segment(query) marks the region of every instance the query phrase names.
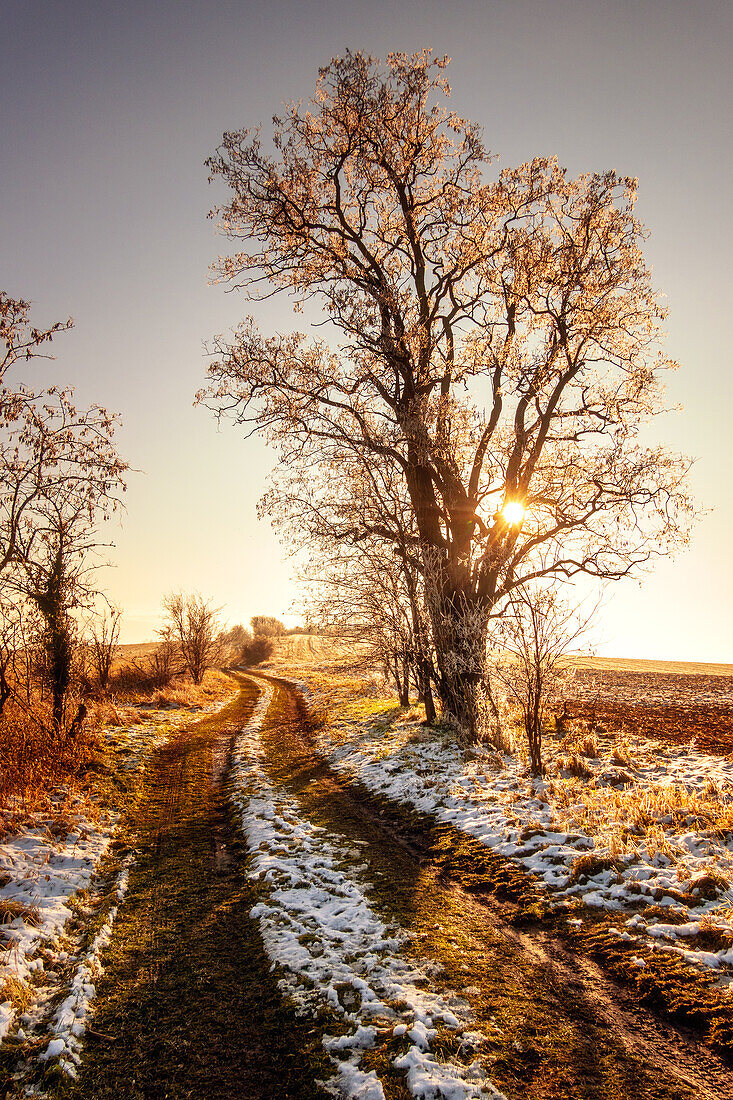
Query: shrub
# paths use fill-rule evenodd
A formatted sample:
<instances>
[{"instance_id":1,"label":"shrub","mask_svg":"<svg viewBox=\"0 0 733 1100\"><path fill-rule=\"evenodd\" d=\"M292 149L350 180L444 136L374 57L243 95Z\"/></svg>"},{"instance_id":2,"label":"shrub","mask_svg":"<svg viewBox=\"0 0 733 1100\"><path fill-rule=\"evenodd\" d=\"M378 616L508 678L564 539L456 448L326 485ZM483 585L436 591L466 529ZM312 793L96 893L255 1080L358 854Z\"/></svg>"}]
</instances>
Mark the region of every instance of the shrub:
<instances>
[{"instance_id":1,"label":"shrub","mask_svg":"<svg viewBox=\"0 0 733 1100\"><path fill-rule=\"evenodd\" d=\"M242 663L249 666L256 665L261 663L272 655L274 651L274 645L271 637L257 634L250 640L245 643L241 651L241 659Z\"/></svg>"}]
</instances>

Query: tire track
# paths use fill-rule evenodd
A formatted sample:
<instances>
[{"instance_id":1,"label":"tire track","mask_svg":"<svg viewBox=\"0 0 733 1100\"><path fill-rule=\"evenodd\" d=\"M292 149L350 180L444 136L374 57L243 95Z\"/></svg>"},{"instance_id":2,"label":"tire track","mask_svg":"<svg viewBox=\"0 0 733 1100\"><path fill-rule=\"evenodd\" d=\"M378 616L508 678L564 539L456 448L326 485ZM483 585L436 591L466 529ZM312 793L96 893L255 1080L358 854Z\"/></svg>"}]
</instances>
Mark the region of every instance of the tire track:
<instances>
[{"instance_id":1,"label":"tire track","mask_svg":"<svg viewBox=\"0 0 733 1100\"><path fill-rule=\"evenodd\" d=\"M440 881L428 858L430 839L391 825L377 801L352 788L315 753L302 698L287 682L267 676L277 691L261 731L270 779L284 785L310 819L359 846L361 856L368 859L373 880L370 902L412 934L416 956L437 958L444 968L443 981L470 995L480 1028L489 1036L488 1053L493 1082L515 1100L693 1100L732 1100L731 1074L723 1062L682 1030L662 1023L633 1001L590 960L577 958L544 930L519 932L507 924L505 913L491 898L470 896L454 885Z\"/></svg>"},{"instance_id":2,"label":"tire track","mask_svg":"<svg viewBox=\"0 0 733 1100\"><path fill-rule=\"evenodd\" d=\"M242 840L228 818L227 764L235 736L251 715L261 688L242 680L239 698L218 714L183 730L156 752L146 773L144 794L126 840L138 852L126 899L118 915L114 935L104 960L105 973L97 988L98 1004L78 1081L63 1088L63 1096L97 1100L316 1100L324 1094L313 1081L325 1056L282 1001L261 944L258 927L248 914L256 899L246 878Z\"/></svg>"}]
</instances>

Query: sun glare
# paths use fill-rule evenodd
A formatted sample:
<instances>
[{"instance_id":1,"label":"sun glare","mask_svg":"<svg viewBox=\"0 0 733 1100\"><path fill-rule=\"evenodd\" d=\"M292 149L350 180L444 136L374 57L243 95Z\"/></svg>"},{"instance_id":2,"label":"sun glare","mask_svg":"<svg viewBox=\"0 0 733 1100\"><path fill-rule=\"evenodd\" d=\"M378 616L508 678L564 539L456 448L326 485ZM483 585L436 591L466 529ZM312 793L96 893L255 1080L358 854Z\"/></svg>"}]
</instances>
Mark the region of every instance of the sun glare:
<instances>
[{"instance_id":1,"label":"sun glare","mask_svg":"<svg viewBox=\"0 0 733 1100\"><path fill-rule=\"evenodd\" d=\"M501 513L506 522L510 525L520 525L525 515L525 507L521 502L508 500L504 505Z\"/></svg>"}]
</instances>

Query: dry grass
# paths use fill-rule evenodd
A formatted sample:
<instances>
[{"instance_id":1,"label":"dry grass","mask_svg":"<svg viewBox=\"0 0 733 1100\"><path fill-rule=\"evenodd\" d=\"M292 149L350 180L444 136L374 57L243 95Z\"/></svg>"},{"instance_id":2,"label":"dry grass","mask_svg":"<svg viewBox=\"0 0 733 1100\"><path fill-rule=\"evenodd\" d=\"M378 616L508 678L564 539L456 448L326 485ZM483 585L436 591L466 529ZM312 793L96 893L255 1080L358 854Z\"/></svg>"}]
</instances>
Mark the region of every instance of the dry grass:
<instances>
[{"instance_id":1,"label":"dry grass","mask_svg":"<svg viewBox=\"0 0 733 1100\"><path fill-rule=\"evenodd\" d=\"M201 707L217 702L232 693L232 681L223 673L210 668L200 685L194 685L189 678L181 677L168 686L150 691L128 690L117 696L110 694L84 700L88 714L79 732L73 738L64 733L53 737L47 700L33 699L29 713L11 700L0 718L0 807L10 810L27 812L49 806L53 795L54 809L72 794L83 792L90 782L89 766L103 749L100 733L103 726L131 726L145 721L140 706L164 709ZM64 796L58 799L59 788ZM74 712L75 703L68 708Z\"/></svg>"},{"instance_id":2,"label":"dry grass","mask_svg":"<svg viewBox=\"0 0 733 1100\"><path fill-rule=\"evenodd\" d=\"M40 913L37 906L11 898L0 899L0 925L5 924L19 917L23 919L28 925L37 926L40 924Z\"/></svg>"},{"instance_id":3,"label":"dry grass","mask_svg":"<svg viewBox=\"0 0 733 1100\"><path fill-rule=\"evenodd\" d=\"M675 864L683 868L687 853L674 841L674 831L707 831L722 838L733 832L733 805L722 797L714 783L699 792L691 792L679 785L653 783L619 789L612 787L592 787L576 780L559 778L551 781L550 794L563 829L585 831L616 854L636 851L640 843L645 842L650 856L658 852L664 854Z\"/></svg>"},{"instance_id":4,"label":"dry grass","mask_svg":"<svg viewBox=\"0 0 733 1100\"><path fill-rule=\"evenodd\" d=\"M73 786L80 771L98 746L96 729L93 724L83 727L73 739L63 733L52 737L50 718L43 703L38 703L35 708L36 720L20 708L9 703L0 721L0 806L12 801L20 802L26 810L45 803L49 790L60 785Z\"/></svg>"},{"instance_id":5,"label":"dry grass","mask_svg":"<svg viewBox=\"0 0 733 1100\"><path fill-rule=\"evenodd\" d=\"M624 866L616 858L610 855L600 855L593 852L587 852L580 855L573 860L570 872L570 883L578 883L605 871L620 872Z\"/></svg>"},{"instance_id":6,"label":"dry grass","mask_svg":"<svg viewBox=\"0 0 733 1100\"><path fill-rule=\"evenodd\" d=\"M0 986L0 1003L8 1001L16 1012L24 1012L30 1007L33 997L33 992L28 984L12 976L5 978Z\"/></svg>"},{"instance_id":7,"label":"dry grass","mask_svg":"<svg viewBox=\"0 0 733 1100\"><path fill-rule=\"evenodd\" d=\"M575 751L571 751L557 756L557 765L560 770L578 779L586 779L590 777L592 773L580 754Z\"/></svg>"},{"instance_id":8,"label":"dry grass","mask_svg":"<svg viewBox=\"0 0 733 1100\"><path fill-rule=\"evenodd\" d=\"M625 737L621 735L615 741L610 754L610 760L614 765L626 768L633 768L635 764L632 757L628 743Z\"/></svg>"}]
</instances>

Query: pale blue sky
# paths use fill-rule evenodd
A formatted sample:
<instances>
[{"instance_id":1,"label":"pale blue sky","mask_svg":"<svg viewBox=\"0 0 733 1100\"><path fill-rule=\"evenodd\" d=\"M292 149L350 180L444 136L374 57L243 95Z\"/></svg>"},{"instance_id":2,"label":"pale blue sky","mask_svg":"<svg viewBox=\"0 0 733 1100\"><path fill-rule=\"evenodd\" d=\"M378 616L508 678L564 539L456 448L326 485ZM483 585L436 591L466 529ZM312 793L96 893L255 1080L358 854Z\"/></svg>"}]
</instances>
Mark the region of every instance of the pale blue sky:
<instances>
[{"instance_id":1,"label":"pale blue sky","mask_svg":"<svg viewBox=\"0 0 733 1100\"><path fill-rule=\"evenodd\" d=\"M234 429L217 430L210 414L191 405L205 371L204 341L249 310L242 298L207 285L207 268L223 245L205 215L215 199L203 163L225 130L268 122L286 99L309 96L319 66L347 47L375 54L431 47L454 58L449 70L455 110L483 124L488 145L506 165L553 152L571 172L609 168L640 178L639 214L651 232L647 253L670 308L668 350L684 367L670 382L670 400L686 410L658 425L659 438L698 457L693 480L701 502L714 509L700 525L689 552L636 585L618 587L605 608L601 649L610 655L733 661L733 584L729 567L733 442L728 424L733 400L728 324L731 301L731 65L733 5L713 2L598 0L458 0L454 3L314 0L310 3L161 0L123 4L2 0L1 284L14 295L32 298L39 322L74 315L76 329L56 341L56 376L76 383L82 400L102 402L122 413L121 450L144 473L133 477L106 587L127 609L126 640L151 636L162 593L174 587L197 588L225 606L231 622L259 612L284 613L295 595L282 551L254 510L272 459L260 441L241 442ZM286 301L262 307L263 327L291 327Z\"/></svg>"}]
</instances>

